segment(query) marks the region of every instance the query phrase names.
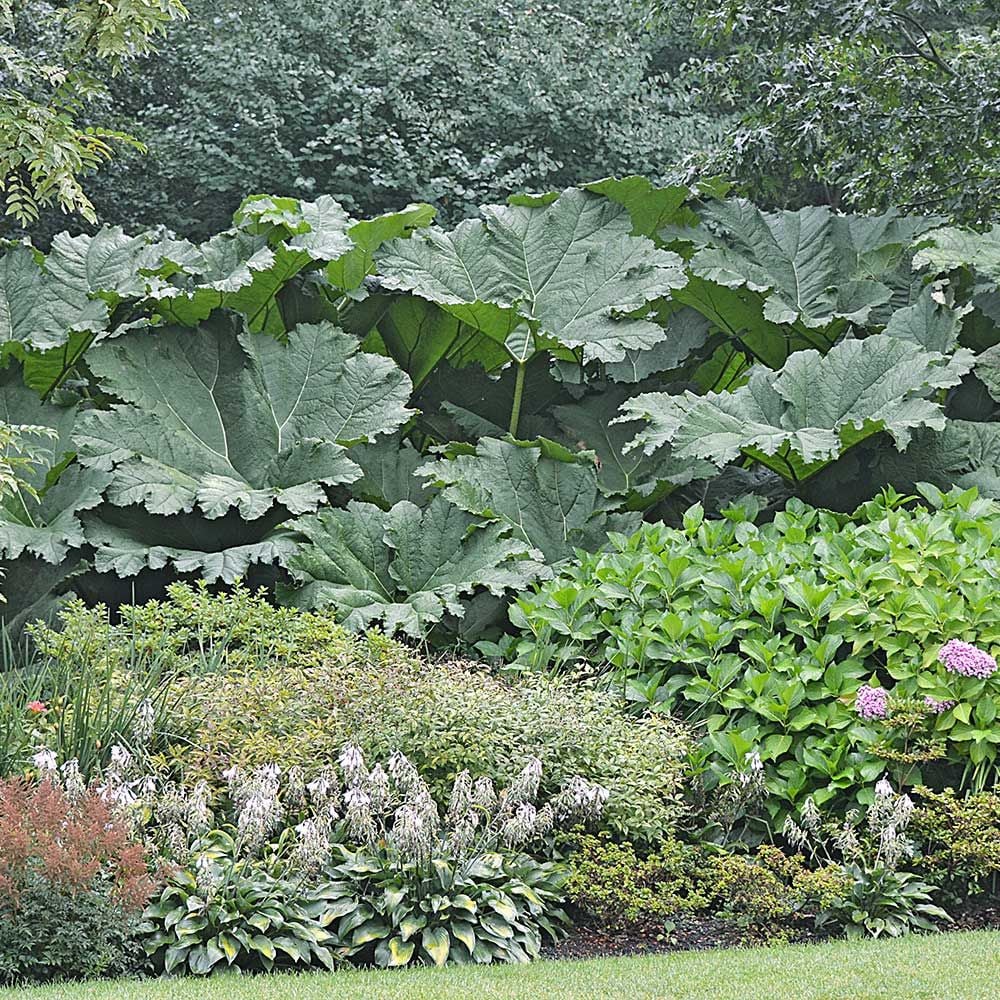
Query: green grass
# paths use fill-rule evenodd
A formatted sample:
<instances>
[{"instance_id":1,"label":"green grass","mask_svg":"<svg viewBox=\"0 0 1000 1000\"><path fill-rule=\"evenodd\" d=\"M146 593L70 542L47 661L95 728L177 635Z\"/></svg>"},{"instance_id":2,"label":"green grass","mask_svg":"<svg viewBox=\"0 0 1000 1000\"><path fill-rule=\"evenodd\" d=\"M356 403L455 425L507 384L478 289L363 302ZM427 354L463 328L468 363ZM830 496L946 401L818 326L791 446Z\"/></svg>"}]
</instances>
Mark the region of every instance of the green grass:
<instances>
[{"instance_id":1,"label":"green grass","mask_svg":"<svg viewBox=\"0 0 1000 1000\"><path fill-rule=\"evenodd\" d=\"M510 966L408 970L393 972L346 971L334 974L310 973L264 977L217 976L207 980L183 979L140 983L124 981L0 990L4 1000L242 1000L532 1000L653 1000L877 1000L986 1000L1000 996L996 975L1000 932L971 932L912 937L896 941L838 942L820 945L676 954L664 956L581 961L539 962L531 966Z\"/></svg>"}]
</instances>

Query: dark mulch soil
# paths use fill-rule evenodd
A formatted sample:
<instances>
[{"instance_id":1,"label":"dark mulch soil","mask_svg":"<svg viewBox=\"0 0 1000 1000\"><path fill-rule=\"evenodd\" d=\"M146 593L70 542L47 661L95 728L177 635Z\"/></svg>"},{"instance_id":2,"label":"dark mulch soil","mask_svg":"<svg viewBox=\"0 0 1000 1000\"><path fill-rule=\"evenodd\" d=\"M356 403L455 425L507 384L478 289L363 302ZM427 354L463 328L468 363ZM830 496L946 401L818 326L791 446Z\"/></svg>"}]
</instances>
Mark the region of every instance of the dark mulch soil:
<instances>
[{"instance_id":1,"label":"dark mulch soil","mask_svg":"<svg viewBox=\"0 0 1000 1000\"><path fill-rule=\"evenodd\" d=\"M720 948L730 948L767 943L768 939L731 921L709 916L683 916L675 919L672 926L661 921L652 920L613 927L580 917L567 938L545 950L546 958L580 958L622 956ZM822 939L809 926L785 929L781 940L802 942Z\"/></svg>"},{"instance_id":2,"label":"dark mulch soil","mask_svg":"<svg viewBox=\"0 0 1000 1000\"><path fill-rule=\"evenodd\" d=\"M684 916L676 918L672 926L661 921L651 920L616 926L602 924L581 914L575 914L575 925L566 939L544 950L545 957L561 959L624 956L719 948L732 948L766 944L776 939L749 930L731 921L705 916ZM943 925L944 930L1000 929L1000 898L981 901L968 901L962 910L951 908L954 923ZM782 928L778 936L781 941L803 943L823 940L825 936L812 929L810 923Z\"/></svg>"}]
</instances>

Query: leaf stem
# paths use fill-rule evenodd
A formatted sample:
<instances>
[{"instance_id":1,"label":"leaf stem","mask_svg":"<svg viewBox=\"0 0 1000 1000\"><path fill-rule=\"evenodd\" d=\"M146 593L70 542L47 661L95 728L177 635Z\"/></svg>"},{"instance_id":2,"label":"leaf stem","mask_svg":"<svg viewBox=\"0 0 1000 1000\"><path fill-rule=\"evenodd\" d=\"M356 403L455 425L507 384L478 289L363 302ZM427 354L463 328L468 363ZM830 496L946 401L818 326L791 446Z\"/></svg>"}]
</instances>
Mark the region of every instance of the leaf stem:
<instances>
[{"instance_id":1,"label":"leaf stem","mask_svg":"<svg viewBox=\"0 0 1000 1000\"><path fill-rule=\"evenodd\" d=\"M516 437L517 433L523 392L525 378L526 364L523 362L518 362L517 372L509 426L509 432L512 437Z\"/></svg>"}]
</instances>

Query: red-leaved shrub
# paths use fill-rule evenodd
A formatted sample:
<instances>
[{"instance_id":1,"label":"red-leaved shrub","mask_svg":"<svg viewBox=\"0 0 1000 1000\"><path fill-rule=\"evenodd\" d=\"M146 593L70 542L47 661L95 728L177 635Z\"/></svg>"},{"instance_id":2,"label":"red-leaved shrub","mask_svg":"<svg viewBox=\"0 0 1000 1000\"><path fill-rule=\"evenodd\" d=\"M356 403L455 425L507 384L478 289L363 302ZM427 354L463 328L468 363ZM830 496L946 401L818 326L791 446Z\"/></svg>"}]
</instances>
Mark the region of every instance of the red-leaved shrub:
<instances>
[{"instance_id":1,"label":"red-leaved shrub","mask_svg":"<svg viewBox=\"0 0 1000 1000\"><path fill-rule=\"evenodd\" d=\"M72 798L48 779L35 783L16 778L0 780L0 902L16 909L21 889L33 875L41 875L54 890L74 893L89 889L98 880L110 886L113 897L125 910L135 911L143 907L154 889L142 846L133 839L127 825L114 817L107 803L96 792L88 791Z\"/></svg>"}]
</instances>

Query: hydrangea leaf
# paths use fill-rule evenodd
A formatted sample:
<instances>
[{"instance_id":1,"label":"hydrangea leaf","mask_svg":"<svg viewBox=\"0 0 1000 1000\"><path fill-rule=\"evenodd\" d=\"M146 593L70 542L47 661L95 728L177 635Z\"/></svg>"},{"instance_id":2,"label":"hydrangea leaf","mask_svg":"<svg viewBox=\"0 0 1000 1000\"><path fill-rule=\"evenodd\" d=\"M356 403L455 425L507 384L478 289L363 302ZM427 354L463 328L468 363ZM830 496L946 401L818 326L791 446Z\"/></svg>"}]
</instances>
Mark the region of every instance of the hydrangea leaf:
<instances>
[{"instance_id":1,"label":"hydrangea leaf","mask_svg":"<svg viewBox=\"0 0 1000 1000\"><path fill-rule=\"evenodd\" d=\"M458 318L502 344L522 322L528 321L536 338L536 351L549 343L582 349L584 360L620 361L629 349L648 349L665 338L662 328L648 320L625 315L685 284L679 256L656 248L650 240L632 236L632 222L626 207L585 191L570 189L549 204L494 206L483 209L484 221L467 220L450 233L435 229L418 232L409 239L388 244L378 259L384 287L412 292L441 305Z\"/></svg>"},{"instance_id":2,"label":"hydrangea leaf","mask_svg":"<svg viewBox=\"0 0 1000 1000\"><path fill-rule=\"evenodd\" d=\"M356 340L328 323L299 326L289 333L287 343L240 332L223 320L195 331L171 327L151 333L135 333L98 345L90 355L90 365L109 391L125 401L106 411L90 411L81 418L75 438L82 464L114 473L107 497L118 506L142 502L150 513L171 514L199 509L212 519L235 507L246 521L260 517L276 502L296 514L313 509L324 498L322 487L358 479L361 470L347 457L344 446L395 431L411 414L405 405L410 393L409 379L388 359L359 352Z\"/></svg>"},{"instance_id":3,"label":"hydrangea leaf","mask_svg":"<svg viewBox=\"0 0 1000 1000\"><path fill-rule=\"evenodd\" d=\"M514 537L539 550L550 564L572 555L574 547L595 548L603 544L608 530L622 530L607 513L598 486L598 475L594 453L575 453L546 439L530 442L484 438L474 448L464 447L451 457L432 461L417 471L443 490L445 498L476 517L499 521L510 529Z\"/></svg>"},{"instance_id":4,"label":"hydrangea leaf","mask_svg":"<svg viewBox=\"0 0 1000 1000\"><path fill-rule=\"evenodd\" d=\"M929 396L934 390L956 386L973 365L974 355L962 349L949 359L892 337L876 337L839 343L825 356L811 350L794 353L780 372L755 369L747 384L734 392L683 395L647 394L624 403L622 420L642 417L651 423L631 444L649 452L668 444L677 458L705 459L721 467L742 454L753 456L788 478L804 480L848 448L880 431L887 431L900 451L908 445L914 427L944 428L944 409Z\"/></svg>"},{"instance_id":5,"label":"hydrangea leaf","mask_svg":"<svg viewBox=\"0 0 1000 1000\"><path fill-rule=\"evenodd\" d=\"M522 542L502 537L503 527L497 524L479 526L476 520L438 496L422 509L404 499L386 511L374 505L352 501L346 509L325 509L292 522L290 528L306 540L286 563L299 586L282 591L283 602L311 608L335 607L349 627L360 630L380 621L388 631L400 631L420 639L447 613L460 618L465 611L461 598L483 588L495 595L526 587L543 571Z\"/></svg>"}]
</instances>

